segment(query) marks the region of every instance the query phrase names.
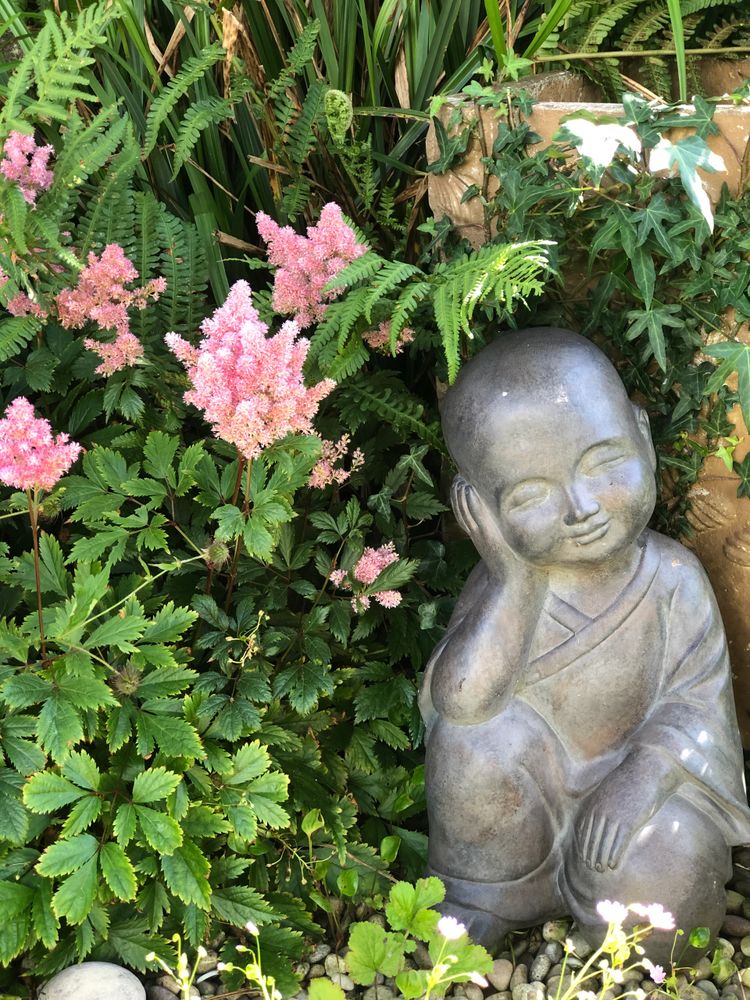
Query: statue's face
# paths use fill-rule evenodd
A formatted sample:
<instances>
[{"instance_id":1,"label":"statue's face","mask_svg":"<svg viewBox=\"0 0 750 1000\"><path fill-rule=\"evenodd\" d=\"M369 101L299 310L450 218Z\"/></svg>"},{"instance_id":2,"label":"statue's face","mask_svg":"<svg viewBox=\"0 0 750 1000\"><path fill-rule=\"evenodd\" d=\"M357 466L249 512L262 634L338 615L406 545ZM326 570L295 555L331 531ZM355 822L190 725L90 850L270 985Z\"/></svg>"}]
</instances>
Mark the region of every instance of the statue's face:
<instances>
[{"instance_id":1,"label":"statue's face","mask_svg":"<svg viewBox=\"0 0 750 1000\"><path fill-rule=\"evenodd\" d=\"M645 528L653 510L656 496L652 448L646 415L638 415L621 393L588 393L585 387L561 387L558 396L511 409L499 424L496 442L490 449L492 467L499 472L494 484L494 497L488 496L486 476L481 491L491 510L497 511L498 525L509 545L523 558L538 565L550 567L584 563L602 563L628 548Z\"/></svg>"}]
</instances>

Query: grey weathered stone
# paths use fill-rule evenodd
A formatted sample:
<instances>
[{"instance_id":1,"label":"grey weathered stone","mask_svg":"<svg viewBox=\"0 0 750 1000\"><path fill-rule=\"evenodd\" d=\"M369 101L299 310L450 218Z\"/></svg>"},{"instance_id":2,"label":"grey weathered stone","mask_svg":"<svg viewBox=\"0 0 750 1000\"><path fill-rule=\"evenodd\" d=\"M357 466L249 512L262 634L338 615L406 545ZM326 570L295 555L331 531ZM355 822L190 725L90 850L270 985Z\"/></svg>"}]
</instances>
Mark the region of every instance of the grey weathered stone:
<instances>
[{"instance_id":1,"label":"grey weathered stone","mask_svg":"<svg viewBox=\"0 0 750 1000\"><path fill-rule=\"evenodd\" d=\"M704 956L695 963L692 970L692 976L696 982L706 980L710 978L712 974L711 962L708 958Z\"/></svg>"},{"instance_id":2,"label":"grey weathered stone","mask_svg":"<svg viewBox=\"0 0 750 1000\"><path fill-rule=\"evenodd\" d=\"M484 995L482 990L479 986L469 982L464 984L463 985L464 994L467 1000L483 1000Z\"/></svg>"},{"instance_id":3,"label":"grey weathered stone","mask_svg":"<svg viewBox=\"0 0 750 1000\"><path fill-rule=\"evenodd\" d=\"M168 990L164 987L157 984L148 985L147 991L146 991L148 1000L171 1000L175 995L172 991Z\"/></svg>"},{"instance_id":4,"label":"grey weathered stone","mask_svg":"<svg viewBox=\"0 0 750 1000\"><path fill-rule=\"evenodd\" d=\"M168 974L163 974L158 977L156 981L156 985L160 986L175 995L179 994L181 990L179 982L172 976Z\"/></svg>"},{"instance_id":5,"label":"grey weathered stone","mask_svg":"<svg viewBox=\"0 0 750 1000\"><path fill-rule=\"evenodd\" d=\"M382 984L381 986L371 986L364 990L363 1000L395 1000L395 995L392 990Z\"/></svg>"},{"instance_id":6,"label":"grey weathered stone","mask_svg":"<svg viewBox=\"0 0 750 1000\"><path fill-rule=\"evenodd\" d=\"M325 976L326 972L325 968L322 964L318 963L311 964L308 974L308 978L311 979L320 978Z\"/></svg>"},{"instance_id":7,"label":"grey weathered stone","mask_svg":"<svg viewBox=\"0 0 750 1000\"><path fill-rule=\"evenodd\" d=\"M354 990L355 985L352 979L345 973L340 972L329 974L330 981L341 987L341 989L347 992Z\"/></svg>"},{"instance_id":8,"label":"grey weathered stone","mask_svg":"<svg viewBox=\"0 0 750 1000\"><path fill-rule=\"evenodd\" d=\"M557 941L548 941L544 947L544 953L550 958L551 962L556 963L561 960L563 953L563 948L561 943Z\"/></svg>"},{"instance_id":9,"label":"grey weathered stone","mask_svg":"<svg viewBox=\"0 0 750 1000\"><path fill-rule=\"evenodd\" d=\"M647 885L650 897L676 908L677 927L707 926L714 934L725 917L725 890L731 844L750 840L750 816L743 788L743 765L723 629L713 594L698 561L685 547L647 528L655 503L655 456L646 414L629 402L616 370L592 342L567 331L546 328L502 334L466 365L442 402L445 441L458 469L452 492L454 512L482 558L465 585L449 629L426 670L419 701L426 726L426 787L430 823L429 864L447 885L443 910L461 920L477 942L494 949L508 932L569 911L583 930L568 934L580 959L586 957L607 932L595 901L640 899ZM667 967L675 933L658 929L649 940L649 958ZM649 838L636 836L648 822Z\"/></svg>"},{"instance_id":10,"label":"grey weathered stone","mask_svg":"<svg viewBox=\"0 0 750 1000\"><path fill-rule=\"evenodd\" d=\"M728 936L741 937L750 934L750 920L742 916L734 914L727 914L721 928L722 935Z\"/></svg>"},{"instance_id":11,"label":"grey weathered stone","mask_svg":"<svg viewBox=\"0 0 750 1000\"><path fill-rule=\"evenodd\" d=\"M146 1000L146 992L140 980L128 970L113 964L100 962L88 962L70 967L55 975L38 993L38 1000Z\"/></svg>"},{"instance_id":12,"label":"grey weathered stone","mask_svg":"<svg viewBox=\"0 0 750 1000\"><path fill-rule=\"evenodd\" d=\"M345 958L335 954L330 954L326 956L324 963L324 967L327 975L346 973L347 971L347 964Z\"/></svg>"},{"instance_id":13,"label":"grey weathered stone","mask_svg":"<svg viewBox=\"0 0 750 1000\"><path fill-rule=\"evenodd\" d=\"M531 964L529 971L530 981L543 981L547 976L551 968L552 964L551 960L547 955L542 953L537 955Z\"/></svg>"},{"instance_id":14,"label":"grey weathered stone","mask_svg":"<svg viewBox=\"0 0 750 1000\"><path fill-rule=\"evenodd\" d=\"M331 953L331 946L324 942L321 942L316 945L314 949L308 957L309 962L314 965L315 964L320 963Z\"/></svg>"},{"instance_id":15,"label":"grey weathered stone","mask_svg":"<svg viewBox=\"0 0 750 1000\"><path fill-rule=\"evenodd\" d=\"M742 914L742 908L745 898L742 894L732 889L728 889L726 893L726 906L728 914Z\"/></svg>"},{"instance_id":16,"label":"grey weathered stone","mask_svg":"<svg viewBox=\"0 0 750 1000\"><path fill-rule=\"evenodd\" d=\"M709 996L713 1000L718 1000L719 995L719 991L715 984L709 979L696 981L696 986Z\"/></svg>"},{"instance_id":17,"label":"grey weathered stone","mask_svg":"<svg viewBox=\"0 0 750 1000\"><path fill-rule=\"evenodd\" d=\"M528 983L528 969L526 965L520 962L514 969L511 976L509 984L511 990L520 985L524 985Z\"/></svg>"},{"instance_id":18,"label":"grey weathered stone","mask_svg":"<svg viewBox=\"0 0 750 1000\"><path fill-rule=\"evenodd\" d=\"M417 942L416 948L412 954L412 957L417 967L424 970L432 968L433 963L426 945L421 942Z\"/></svg>"},{"instance_id":19,"label":"grey weathered stone","mask_svg":"<svg viewBox=\"0 0 750 1000\"><path fill-rule=\"evenodd\" d=\"M498 959L494 961L492 971L487 975L487 979L498 992L503 992L508 990L513 972L513 965L508 959Z\"/></svg>"},{"instance_id":20,"label":"grey weathered stone","mask_svg":"<svg viewBox=\"0 0 750 1000\"><path fill-rule=\"evenodd\" d=\"M705 993L697 986L686 984L678 992L678 997L682 1000L705 1000Z\"/></svg>"}]
</instances>

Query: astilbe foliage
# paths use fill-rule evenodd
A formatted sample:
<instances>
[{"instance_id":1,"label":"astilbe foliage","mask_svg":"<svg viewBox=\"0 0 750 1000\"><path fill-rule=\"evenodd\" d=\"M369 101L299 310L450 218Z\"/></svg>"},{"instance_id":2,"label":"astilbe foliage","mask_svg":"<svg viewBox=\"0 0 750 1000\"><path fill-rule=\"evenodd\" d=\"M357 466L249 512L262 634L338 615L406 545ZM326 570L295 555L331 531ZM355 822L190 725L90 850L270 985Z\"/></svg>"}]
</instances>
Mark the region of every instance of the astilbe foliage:
<instances>
[{"instance_id":1,"label":"astilbe foliage","mask_svg":"<svg viewBox=\"0 0 750 1000\"><path fill-rule=\"evenodd\" d=\"M84 340L84 345L98 354L103 360L95 371L108 376L123 368L134 365L143 355L143 346L130 329L128 310L132 308L145 309L149 299L156 299L167 288L164 277L153 279L138 289L128 289L124 286L137 280L139 273L118 244L108 244L99 257L91 251L88 256L88 263L80 272L75 288L62 290L56 297L58 319L64 328L81 328L88 322L93 322L102 329L115 331L115 341L104 343L89 337Z\"/></svg>"},{"instance_id":2,"label":"astilbe foliage","mask_svg":"<svg viewBox=\"0 0 750 1000\"><path fill-rule=\"evenodd\" d=\"M53 173L48 167L49 160L54 151L52 145L37 145L33 136L15 130L10 132L3 145L4 158L0 163L0 172L7 180L17 184L25 201L30 205L34 205L39 194L51 186L53 179Z\"/></svg>"},{"instance_id":3,"label":"astilbe foliage","mask_svg":"<svg viewBox=\"0 0 750 1000\"><path fill-rule=\"evenodd\" d=\"M340 208L334 202L323 206L318 224L309 227L305 238L288 226L281 227L265 213L259 212L256 218L259 233L268 246L268 259L276 268L273 289L273 308L280 313L292 315L301 329L318 322L324 317L327 302L335 296L336 292L325 292L325 286L346 266L366 252L366 246L358 242L356 234L344 219Z\"/></svg>"},{"instance_id":4,"label":"astilbe foliage","mask_svg":"<svg viewBox=\"0 0 750 1000\"><path fill-rule=\"evenodd\" d=\"M176 333L166 334L166 343L187 369L193 387L185 393L185 401L202 410L216 437L234 445L245 459L253 459L266 447L292 433L311 433L313 420L320 402L334 388L334 382L328 378L309 388L305 386L302 371L309 344L293 321L286 321L277 334L269 337L267 325L261 321L252 301L251 289L246 281L233 284L225 303L200 325L204 336L196 349Z\"/></svg>"},{"instance_id":5,"label":"astilbe foliage","mask_svg":"<svg viewBox=\"0 0 750 1000\"><path fill-rule=\"evenodd\" d=\"M53 436L49 420L35 417L33 405L24 397L17 397L7 408L4 416L0 421L0 481L21 490L50 490L70 468L81 452L81 446L64 433Z\"/></svg>"}]
</instances>

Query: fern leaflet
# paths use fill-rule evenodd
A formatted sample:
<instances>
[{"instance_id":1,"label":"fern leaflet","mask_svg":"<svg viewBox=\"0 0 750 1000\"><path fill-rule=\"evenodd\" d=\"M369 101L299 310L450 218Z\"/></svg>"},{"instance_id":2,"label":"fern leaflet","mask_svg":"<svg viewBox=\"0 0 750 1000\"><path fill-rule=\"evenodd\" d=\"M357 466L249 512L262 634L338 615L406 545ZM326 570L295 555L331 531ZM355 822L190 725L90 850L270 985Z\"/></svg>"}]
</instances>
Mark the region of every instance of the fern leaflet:
<instances>
[{"instance_id":1,"label":"fern leaflet","mask_svg":"<svg viewBox=\"0 0 750 1000\"><path fill-rule=\"evenodd\" d=\"M151 152L155 146L160 128L174 108L181 97L187 92L191 85L198 81L210 67L226 55L225 50L217 43L205 49L197 55L188 59L178 73L153 101L147 118L143 153L144 157Z\"/></svg>"}]
</instances>

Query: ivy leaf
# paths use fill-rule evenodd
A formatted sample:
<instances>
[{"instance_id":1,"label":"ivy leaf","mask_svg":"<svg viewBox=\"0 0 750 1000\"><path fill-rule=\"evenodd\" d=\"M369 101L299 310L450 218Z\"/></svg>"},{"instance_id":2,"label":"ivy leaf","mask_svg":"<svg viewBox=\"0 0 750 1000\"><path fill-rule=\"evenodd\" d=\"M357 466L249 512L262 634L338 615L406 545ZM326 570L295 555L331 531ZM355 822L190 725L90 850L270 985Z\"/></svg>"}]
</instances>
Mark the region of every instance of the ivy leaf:
<instances>
[{"instance_id":1,"label":"ivy leaf","mask_svg":"<svg viewBox=\"0 0 750 1000\"><path fill-rule=\"evenodd\" d=\"M96 855L83 864L78 870L63 882L53 897L52 904L55 914L59 917L65 917L70 924L80 924L85 920L92 908L98 889L98 867Z\"/></svg>"},{"instance_id":2,"label":"ivy leaf","mask_svg":"<svg viewBox=\"0 0 750 1000\"><path fill-rule=\"evenodd\" d=\"M648 311L652 305L655 282L655 267L651 253L644 246L637 246L631 257L631 264L636 284L643 298L645 307Z\"/></svg>"},{"instance_id":3,"label":"ivy leaf","mask_svg":"<svg viewBox=\"0 0 750 1000\"><path fill-rule=\"evenodd\" d=\"M740 462L735 462L733 468L740 481L738 485L737 492L737 497L750 497L750 453Z\"/></svg>"},{"instance_id":4,"label":"ivy leaf","mask_svg":"<svg viewBox=\"0 0 750 1000\"><path fill-rule=\"evenodd\" d=\"M705 140L697 135L691 135L674 143L663 137L650 153L649 168L652 172L663 170L671 171L676 168L688 197L695 204L712 232L714 227L714 220L709 197L697 172L700 169L711 172L726 171L726 166L722 157L711 151Z\"/></svg>"},{"instance_id":5,"label":"ivy leaf","mask_svg":"<svg viewBox=\"0 0 750 1000\"><path fill-rule=\"evenodd\" d=\"M206 910L210 907L212 894L208 879L210 864L197 846L190 841L186 841L169 856L161 857L161 864L167 885L174 894L185 903L194 903L198 908Z\"/></svg>"},{"instance_id":6,"label":"ivy leaf","mask_svg":"<svg viewBox=\"0 0 750 1000\"><path fill-rule=\"evenodd\" d=\"M347 963L351 977L358 984L368 986L374 982L377 973L381 973L385 976L394 977L402 970L404 958L403 936L387 932L381 927L370 922L355 923L350 933Z\"/></svg>"},{"instance_id":7,"label":"ivy leaf","mask_svg":"<svg viewBox=\"0 0 750 1000\"><path fill-rule=\"evenodd\" d=\"M723 341L703 348L705 355L723 360L720 369L724 370L727 363L738 375L738 391L740 404L746 424L750 427L750 346L744 344L737 341Z\"/></svg>"},{"instance_id":8,"label":"ivy leaf","mask_svg":"<svg viewBox=\"0 0 750 1000\"><path fill-rule=\"evenodd\" d=\"M143 772L137 776L133 784L132 797L133 803L140 804L154 802L165 798L174 791L182 778L162 767L156 767Z\"/></svg>"},{"instance_id":9,"label":"ivy leaf","mask_svg":"<svg viewBox=\"0 0 750 1000\"><path fill-rule=\"evenodd\" d=\"M182 830L177 822L171 817L166 814L142 805L138 805L134 808L142 834L149 845L161 855L171 856L183 842Z\"/></svg>"},{"instance_id":10,"label":"ivy leaf","mask_svg":"<svg viewBox=\"0 0 750 1000\"><path fill-rule=\"evenodd\" d=\"M95 837L84 833L67 840L59 840L49 846L41 856L36 866L37 873L45 877L55 877L69 874L76 871L95 858L98 848L98 842Z\"/></svg>"},{"instance_id":11,"label":"ivy leaf","mask_svg":"<svg viewBox=\"0 0 750 1000\"><path fill-rule=\"evenodd\" d=\"M137 886L135 872L129 859L120 845L114 842L107 842L100 851L100 862L102 874L107 884L116 897L124 901L129 901L135 897Z\"/></svg>"},{"instance_id":12,"label":"ivy leaf","mask_svg":"<svg viewBox=\"0 0 750 1000\"><path fill-rule=\"evenodd\" d=\"M24 787L23 798L26 805L32 812L40 814L50 813L82 798L85 792L61 775L51 772L41 772L31 777Z\"/></svg>"},{"instance_id":13,"label":"ivy leaf","mask_svg":"<svg viewBox=\"0 0 750 1000\"><path fill-rule=\"evenodd\" d=\"M661 369L666 371L666 341L664 331L665 327L678 328L682 326L683 322L680 317L680 306L668 305L642 310L632 310L628 312L627 317L631 322L626 335L628 340L633 340L645 331L648 336L649 343L654 356Z\"/></svg>"}]
</instances>

